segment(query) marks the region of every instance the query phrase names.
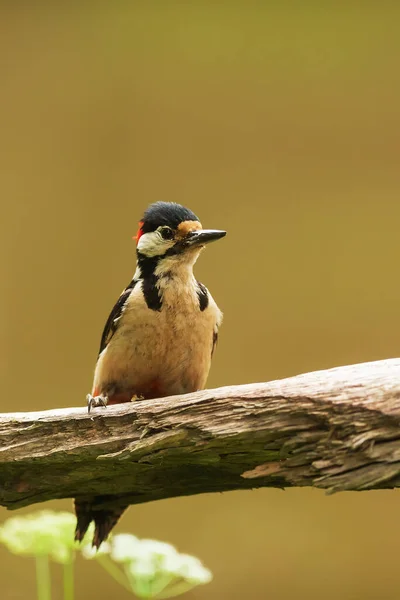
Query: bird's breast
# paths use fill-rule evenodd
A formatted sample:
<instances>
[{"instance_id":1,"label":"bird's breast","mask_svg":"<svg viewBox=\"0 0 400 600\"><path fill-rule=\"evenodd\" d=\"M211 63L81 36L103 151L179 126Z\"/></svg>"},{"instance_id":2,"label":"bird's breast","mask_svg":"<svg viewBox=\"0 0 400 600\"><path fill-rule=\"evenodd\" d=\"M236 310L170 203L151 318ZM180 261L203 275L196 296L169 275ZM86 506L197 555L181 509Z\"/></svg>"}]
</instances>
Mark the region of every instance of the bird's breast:
<instances>
[{"instance_id":1,"label":"bird's breast","mask_svg":"<svg viewBox=\"0 0 400 600\"><path fill-rule=\"evenodd\" d=\"M160 287L162 302L160 310L150 310L146 304L141 283L134 289L127 302L117 330L107 347L99 358L95 382L108 381L118 382L119 389L128 389L139 395L149 398L190 392L204 387L210 367L213 336L221 314L212 297L205 311L200 309L198 294L195 285L189 287L166 285Z\"/></svg>"}]
</instances>

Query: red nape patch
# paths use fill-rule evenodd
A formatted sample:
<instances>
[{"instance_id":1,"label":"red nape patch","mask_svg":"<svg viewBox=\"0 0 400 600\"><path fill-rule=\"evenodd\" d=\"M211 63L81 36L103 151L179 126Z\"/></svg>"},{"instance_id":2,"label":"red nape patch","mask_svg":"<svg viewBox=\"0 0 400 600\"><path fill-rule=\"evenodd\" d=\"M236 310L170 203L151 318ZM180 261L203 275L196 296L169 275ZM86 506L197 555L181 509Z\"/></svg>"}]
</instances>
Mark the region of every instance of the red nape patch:
<instances>
[{"instance_id":1,"label":"red nape patch","mask_svg":"<svg viewBox=\"0 0 400 600\"><path fill-rule=\"evenodd\" d=\"M143 234L144 233L142 229L144 223L142 222L144 221L140 221L139 224L139 228L136 235L135 236L134 235L132 239L136 241L136 243L138 243L140 238Z\"/></svg>"}]
</instances>

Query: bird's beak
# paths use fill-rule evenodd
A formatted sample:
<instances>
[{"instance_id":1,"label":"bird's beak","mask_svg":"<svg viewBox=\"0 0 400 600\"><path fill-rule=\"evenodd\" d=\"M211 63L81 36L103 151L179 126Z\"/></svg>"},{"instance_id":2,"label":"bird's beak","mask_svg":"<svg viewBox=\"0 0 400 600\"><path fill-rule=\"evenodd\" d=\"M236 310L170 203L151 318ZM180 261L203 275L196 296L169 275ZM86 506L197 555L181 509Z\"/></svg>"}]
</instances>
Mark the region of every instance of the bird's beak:
<instances>
[{"instance_id":1,"label":"bird's beak","mask_svg":"<svg viewBox=\"0 0 400 600\"><path fill-rule=\"evenodd\" d=\"M185 240L185 245L189 247L200 246L204 245L217 240L225 236L227 231L206 229L202 229L189 232Z\"/></svg>"}]
</instances>

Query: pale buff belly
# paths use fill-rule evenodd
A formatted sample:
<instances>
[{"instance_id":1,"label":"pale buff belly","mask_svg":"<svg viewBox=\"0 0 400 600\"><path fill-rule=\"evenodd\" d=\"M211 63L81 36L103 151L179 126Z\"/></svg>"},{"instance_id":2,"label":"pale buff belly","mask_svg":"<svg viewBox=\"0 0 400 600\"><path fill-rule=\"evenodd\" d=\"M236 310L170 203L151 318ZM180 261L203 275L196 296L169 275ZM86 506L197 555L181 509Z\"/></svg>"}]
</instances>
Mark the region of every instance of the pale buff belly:
<instances>
[{"instance_id":1,"label":"pale buff belly","mask_svg":"<svg viewBox=\"0 0 400 600\"><path fill-rule=\"evenodd\" d=\"M149 310L137 291L124 313L122 322L107 347L99 358L96 369L93 389L96 394L102 393L108 395L125 393L150 398L191 392L204 388L210 368L213 334L219 312L214 302L210 303L206 310L201 312L196 298L191 302L186 302L185 307L164 305L160 311Z\"/></svg>"}]
</instances>

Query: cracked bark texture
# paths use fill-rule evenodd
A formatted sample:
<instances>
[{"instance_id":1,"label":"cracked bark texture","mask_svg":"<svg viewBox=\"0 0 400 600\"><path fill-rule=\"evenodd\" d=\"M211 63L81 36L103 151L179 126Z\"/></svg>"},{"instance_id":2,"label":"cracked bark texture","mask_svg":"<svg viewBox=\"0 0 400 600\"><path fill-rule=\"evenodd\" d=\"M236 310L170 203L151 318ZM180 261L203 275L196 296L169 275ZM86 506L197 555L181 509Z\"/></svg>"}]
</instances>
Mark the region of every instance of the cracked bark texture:
<instances>
[{"instance_id":1,"label":"cracked bark texture","mask_svg":"<svg viewBox=\"0 0 400 600\"><path fill-rule=\"evenodd\" d=\"M400 481L400 359L390 359L309 373L279 381L226 387L157 400L142 401L96 410L89 415L85 408L79 408L0 415L0 505L13 509L52 499L97 496L99 506L117 499L134 504L165 498L211 492L267 487L313 486L331 492L399 487Z\"/></svg>"}]
</instances>

